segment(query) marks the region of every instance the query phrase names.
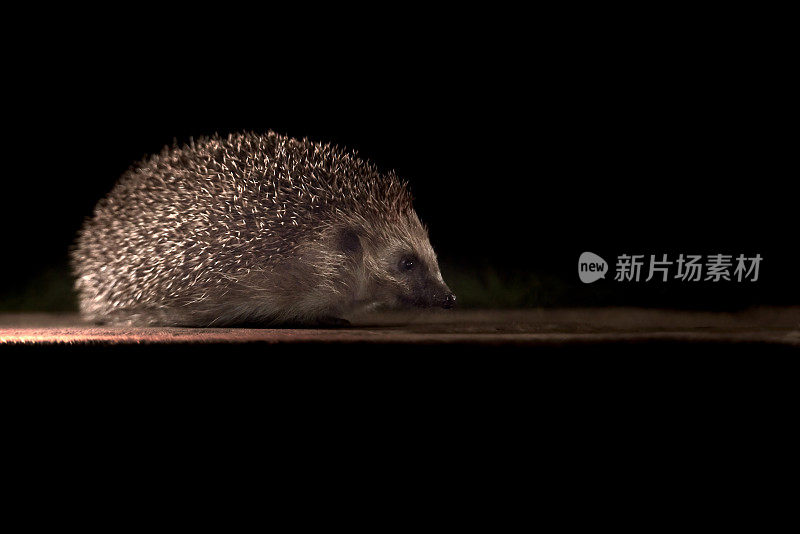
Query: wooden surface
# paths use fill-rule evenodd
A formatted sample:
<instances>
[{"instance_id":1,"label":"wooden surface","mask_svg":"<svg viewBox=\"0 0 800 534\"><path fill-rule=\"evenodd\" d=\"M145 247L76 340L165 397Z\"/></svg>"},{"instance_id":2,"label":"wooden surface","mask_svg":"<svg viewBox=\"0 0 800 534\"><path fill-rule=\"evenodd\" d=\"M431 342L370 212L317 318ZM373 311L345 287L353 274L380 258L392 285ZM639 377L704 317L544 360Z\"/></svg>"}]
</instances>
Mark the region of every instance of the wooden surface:
<instances>
[{"instance_id":1,"label":"wooden surface","mask_svg":"<svg viewBox=\"0 0 800 534\"><path fill-rule=\"evenodd\" d=\"M86 325L75 315L39 314L0 314L0 344L33 345L93 345L262 343L271 344L405 344L442 345L455 344L485 346L547 346L657 342L686 343L760 344L787 347L800 347L800 307L788 308L759 308L736 313L693 312L628 308L501 310L462 310L422 313L392 313L354 318L352 327L331 329L219 328L141 328Z\"/></svg>"}]
</instances>

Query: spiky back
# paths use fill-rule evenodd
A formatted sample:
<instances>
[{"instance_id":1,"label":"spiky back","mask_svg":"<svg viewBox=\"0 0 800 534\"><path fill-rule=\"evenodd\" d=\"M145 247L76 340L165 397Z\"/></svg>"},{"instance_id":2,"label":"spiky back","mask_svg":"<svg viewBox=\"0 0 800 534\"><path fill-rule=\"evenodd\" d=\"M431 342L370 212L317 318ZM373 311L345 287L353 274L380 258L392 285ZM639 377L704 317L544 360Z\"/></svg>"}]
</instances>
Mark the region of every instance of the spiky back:
<instances>
[{"instance_id":1,"label":"spiky back","mask_svg":"<svg viewBox=\"0 0 800 534\"><path fill-rule=\"evenodd\" d=\"M364 220L400 216L411 211L411 198L405 182L399 181L393 173L380 174L374 165L332 145L300 141L270 132L265 135L248 133L219 137L203 138L181 147L168 148L128 170L97 208L80 233L72 258L83 311L92 318L118 308L130 308L140 305L158 307L170 298L179 299L196 293L195 289L221 285L241 273L285 260L299 244L341 220Z\"/></svg>"}]
</instances>

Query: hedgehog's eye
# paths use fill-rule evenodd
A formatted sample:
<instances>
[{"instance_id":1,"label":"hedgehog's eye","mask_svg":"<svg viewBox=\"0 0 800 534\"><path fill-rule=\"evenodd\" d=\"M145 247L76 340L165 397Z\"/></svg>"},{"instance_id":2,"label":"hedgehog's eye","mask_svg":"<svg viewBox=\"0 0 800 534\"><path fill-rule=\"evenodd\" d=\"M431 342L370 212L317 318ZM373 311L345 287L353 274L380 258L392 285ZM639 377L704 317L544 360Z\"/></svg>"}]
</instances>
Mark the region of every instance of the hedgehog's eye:
<instances>
[{"instance_id":1,"label":"hedgehog's eye","mask_svg":"<svg viewBox=\"0 0 800 534\"><path fill-rule=\"evenodd\" d=\"M410 271L415 268L417 262L414 257L405 257L400 260L399 268L402 272L406 272Z\"/></svg>"}]
</instances>

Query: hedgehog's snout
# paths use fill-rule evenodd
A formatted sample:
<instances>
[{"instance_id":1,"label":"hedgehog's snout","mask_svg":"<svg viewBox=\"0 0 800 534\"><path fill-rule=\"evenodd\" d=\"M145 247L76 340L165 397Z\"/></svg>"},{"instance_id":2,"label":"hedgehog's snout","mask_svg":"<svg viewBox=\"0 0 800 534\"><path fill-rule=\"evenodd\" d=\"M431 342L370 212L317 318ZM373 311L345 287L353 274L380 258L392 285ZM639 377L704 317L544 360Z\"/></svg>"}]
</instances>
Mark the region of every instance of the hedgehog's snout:
<instances>
[{"instance_id":1,"label":"hedgehog's snout","mask_svg":"<svg viewBox=\"0 0 800 534\"><path fill-rule=\"evenodd\" d=\"M400 295L399 299L403 304L425 308L440 308L449 309L454 307L456 300L455 294L451 291L447 285L440 282L430 282L409 294Z\"/></svg>"},{"instance_id":2,"label":"hedgehog's snout","mask_svg":"<svg viewBox=\"0 0 800 534\"><path fill-rule=\"evenodd\" d=\"M456 298L455 294L451 291L447 285L443 284L434 292L432 301L430 305L446 309L450 309L455 306Z\"/></svg>"}]
</instances>

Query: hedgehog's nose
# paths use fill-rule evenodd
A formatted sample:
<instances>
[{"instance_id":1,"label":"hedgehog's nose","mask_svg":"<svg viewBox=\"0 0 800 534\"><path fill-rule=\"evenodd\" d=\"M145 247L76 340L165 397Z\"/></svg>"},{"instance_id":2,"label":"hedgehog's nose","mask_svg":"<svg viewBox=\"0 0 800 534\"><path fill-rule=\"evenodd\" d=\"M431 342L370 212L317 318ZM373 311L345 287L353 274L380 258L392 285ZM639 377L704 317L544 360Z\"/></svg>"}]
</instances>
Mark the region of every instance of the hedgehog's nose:
<instances>
[{"instance_id":1,"label":"hedgehog's nose","mask_svg":"<svg viewBox=\"0 0 800 534\"><path fill-rule=\"evenodd\" d=\"M448 293L445 297L442 307L446 309L450 309L454 307L456 300L456 296L452 293Z\"/></svg>"}]
</instances>

